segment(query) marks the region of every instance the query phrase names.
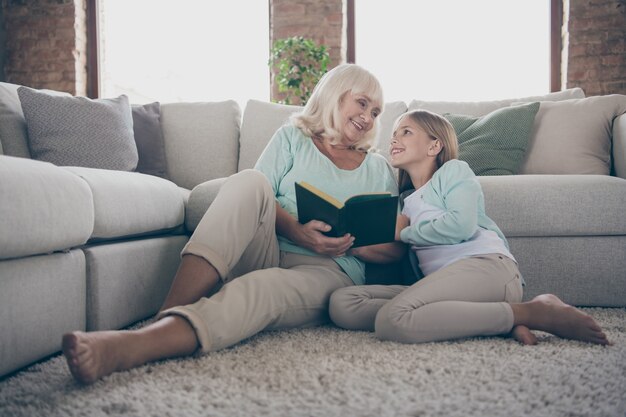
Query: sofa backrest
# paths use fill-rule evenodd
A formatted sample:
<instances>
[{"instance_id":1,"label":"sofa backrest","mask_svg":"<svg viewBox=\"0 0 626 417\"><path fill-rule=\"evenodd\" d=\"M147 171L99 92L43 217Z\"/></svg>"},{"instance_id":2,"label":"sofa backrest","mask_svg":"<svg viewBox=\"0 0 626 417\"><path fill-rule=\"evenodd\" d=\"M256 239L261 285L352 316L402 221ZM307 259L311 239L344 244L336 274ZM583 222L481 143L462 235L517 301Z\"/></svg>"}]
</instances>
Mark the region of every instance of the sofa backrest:
<instances>
[{"instance_id":1,"label":"sofa backrest","mask_svg":"<svg viewBox=\"0 0 626 417\"><path fill-rule=\"evenodd\" d=\"M31 158L27 140L27 128L19 97L17 91L20 86L15 84L0 82L0 154L11 156L27 158ZM69 96L67 93L50 90L40 90L52 95Z\"/></svg>"},{"instance_id":2,"label":"sofa backrest","mask_svg":"<svg viewBox=\"0 0 626 417\"><path fill-rule=\"evenodd\" d=\"M583 98L585 97L584 91L580 88L573 88L539 96L532 96L499 100L466 102L432 101L412 100L408 106L408 110L422 109L441 114L446 113L450 113L474 116L482 116L500 108L509 106L514 103L519 102L554 101Z\"/></svg>"},{"instance_id":3,"label":"sofa backrest","mask_svg":"<svg viewBox=\"0 0 626 417\"><path fill-rule=\"evenodd\" d=\"M168 173L170 179L179 186L189 189L205 181L231 175L237 172L237 167L239 155L239 143L241 116L241 111L237 102L231 100L222 102L192 103L166 103L161 105L161 124L165 145L165 150Z\"/></svg>"}]
</instances>

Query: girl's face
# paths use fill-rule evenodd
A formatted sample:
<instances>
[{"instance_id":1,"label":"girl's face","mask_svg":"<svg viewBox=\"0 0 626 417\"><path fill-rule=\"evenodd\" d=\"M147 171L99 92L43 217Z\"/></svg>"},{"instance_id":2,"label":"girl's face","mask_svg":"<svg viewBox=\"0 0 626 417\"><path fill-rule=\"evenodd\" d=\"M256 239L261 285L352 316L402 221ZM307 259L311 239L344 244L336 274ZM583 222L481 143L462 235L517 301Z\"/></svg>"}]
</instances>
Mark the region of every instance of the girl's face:
<instances>
[{"instance_id":1,"label":"girl's face","mask_svg":"<svg viewBox=\"0 0 626 417\"><path fill-rule=\"evenodd\" d=\"M372 129L376 118L380 113L380 105L374 102L367 96L363 94L354 94L348 91L343 98L340 104L339 111L342 117L340 130L343 134L342 141L345 145L352 145L360 141L368 131Z\"/></svg>"},{"instance_id":2,"label":"girl's face","mask_svg":"<svg viewBox=\"0 0 626 417\"><path fill-rule=\"evenodd\" d=\"M391 165L396 168L401 168L405 169L412 164L422 163L432 156L436 156L437 144L438 140L431 138L410 116L404 116L398 122L394 129L389 152Z\"/></svg>"}]
</instances>

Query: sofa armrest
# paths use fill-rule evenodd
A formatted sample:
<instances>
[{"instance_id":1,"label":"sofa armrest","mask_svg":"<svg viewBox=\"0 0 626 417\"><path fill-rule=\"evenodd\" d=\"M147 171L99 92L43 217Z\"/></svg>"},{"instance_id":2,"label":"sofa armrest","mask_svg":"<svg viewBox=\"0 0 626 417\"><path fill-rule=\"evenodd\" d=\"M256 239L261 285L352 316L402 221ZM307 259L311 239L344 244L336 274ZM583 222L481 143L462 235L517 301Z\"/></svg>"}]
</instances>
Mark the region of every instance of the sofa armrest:
<instances>
[{"instance_id":1,"label":"sofa armrest","mask_svg":"<svg viewBox=\"0 0 626 417\"><path fill-rule=\"evenodd\" d=\"M0 156L0 259L9 259L66 250L86 243L92 233L95 224L93 195L87 183L76 175L50 163L18 157Z\"/></svg>"},{"instance_id":2,"label":"sofa armrest","mask_svg":"<svg viewBox=\"0 0 626 417\"><path fill-rule=\"evenodd\" d=\"M225 181L228 177L224 177L204 182L194 187L189 196L185 211L185 226L189 232L193 232L207 210L214 200Z\"/></svg>"},{"instance_id":3,"label":"sofa armrest","mask_svg":"<svg viewBox=\"0 0 626 417\"><path fill-rule=\"evenodd\" d=\"M616 117L613 123L612 134L612 154L615 176L626 179L626 114L622 114L621 116Z\"/></svg>"}]
</instances>

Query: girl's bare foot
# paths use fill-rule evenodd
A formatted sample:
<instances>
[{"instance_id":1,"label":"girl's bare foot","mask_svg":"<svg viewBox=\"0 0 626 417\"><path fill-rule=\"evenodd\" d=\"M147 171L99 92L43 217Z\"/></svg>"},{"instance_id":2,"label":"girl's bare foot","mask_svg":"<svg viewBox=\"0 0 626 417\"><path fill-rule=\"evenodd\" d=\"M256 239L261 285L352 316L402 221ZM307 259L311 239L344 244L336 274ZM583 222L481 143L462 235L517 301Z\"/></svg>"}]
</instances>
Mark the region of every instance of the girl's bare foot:
<instances>
[{"instance_id":1,"label":"girl's bare foot","mask_svg":"<svg viewBox=\"0 0 626 417\"><path fill-rule=\"evenodd\" d=\"M523 325L516 325L510 333L510 336L520 343L526 345L533 345L537 344L537 339L535 335L531 332L529 328Z\"/></svg>"},{"instance_id":2,"label":"girl's bare foot","mask_svg":"<svg viewBox=\"0 0 626 417\"><path fill-rule=\"evenodd\" d=\"M117 370L125 369L122 362L119 357L117 348L122 338L121 332L108 331L88 333L78 331L64 334L62 341L62 350L71 373L76 380L85 384L89 384Z\"/></svg>"},{"instance_id":3,"label":"girl's bare foot","mask_svg":"<svg viewBox=\"0 0 626 417\"><path fill-rule=\"evenodd\" d=\"M528 328L547 332L563 338L605 345L609 344L607 337L594 319L589 315L570 305L566 304L553 294L544 294L536 297L529 302L513 305L515 320L515 324L525 324Z\"/></svg>"}]
</instances>

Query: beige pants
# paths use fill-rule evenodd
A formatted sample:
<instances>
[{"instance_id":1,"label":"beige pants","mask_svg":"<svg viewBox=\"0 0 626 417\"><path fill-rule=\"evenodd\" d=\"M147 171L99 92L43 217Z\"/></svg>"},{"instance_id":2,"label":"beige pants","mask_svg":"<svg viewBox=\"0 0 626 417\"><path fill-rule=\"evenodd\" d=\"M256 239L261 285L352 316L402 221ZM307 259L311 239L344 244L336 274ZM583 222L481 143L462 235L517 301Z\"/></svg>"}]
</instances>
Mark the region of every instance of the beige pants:
<instances>
[{"instance_id":1,"label":"beige pants","mask_svg":"<svg viewBox=\"0 0 626 417\"><path fill-rule=\"evenodd\" d=\"M338 290L331 296L330 315L334 323L343 328L375 331L379 339L415 343L448 340L466 337L498 335L510 332L513 326L513 313L509 303L521 302L522 288L520 274L516 263L503 255L489 254L460 260L427 276L411 286L390 286L376 285L355 286Z\"/></svg>"},{"instance_id":2,"label":"beige pants","mask_svg":"<svg viewBox=\"0 0 626 417\"><path fill-rule=\"evenodd\" d=\"M307 256L280 251L275 231L276 202L272 188L264 175L257 171L246 170L232 176L225 182L218 195L205 214L181 254L193 254L204 258L216 268L224 284L218 292L191 305L175 307L163 312L160 317L173 314L185 317L195 330L203 352L214 351L234 344L265 329L277 329L318 325L329 321L328 306L330 296L335 289L354 284L332 258Z\"/></svg>"}]
</instances>

